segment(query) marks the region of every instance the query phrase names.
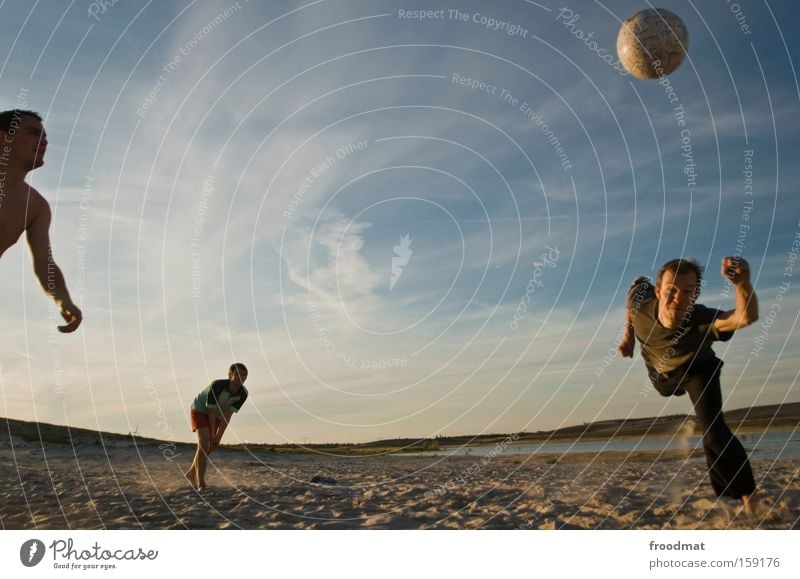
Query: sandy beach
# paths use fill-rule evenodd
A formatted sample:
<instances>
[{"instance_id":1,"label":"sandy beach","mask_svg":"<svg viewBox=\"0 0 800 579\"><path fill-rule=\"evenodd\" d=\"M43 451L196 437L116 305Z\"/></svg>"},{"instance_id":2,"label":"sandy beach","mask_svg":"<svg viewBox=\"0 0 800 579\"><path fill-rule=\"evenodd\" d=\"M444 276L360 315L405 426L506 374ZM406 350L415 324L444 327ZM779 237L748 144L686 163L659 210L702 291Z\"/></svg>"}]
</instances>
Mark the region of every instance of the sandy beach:
<instances>
[{"instance_id":1,"label":"sandy beach","mask_svg":"<svg viewBox=\"0 0 800 579\"><path fill-rule=\"evenodd\" d=\"M753 465L765 509L760 517L749 520L737 515L737 501L716 500L706 478L704 460L681 453L611 453L530 456L458 457L385 455L362 457L257 453L222 448L214 454L207 480L210 487L200 495L181 475L190 460L191 447L180 445L167 452L157 446L81 441L71 444L10 439L7 433L0 434L0 521L4 529L560 529L792 529L800 527L800 460L754 460Z\"/></svg>"}]
</instances>

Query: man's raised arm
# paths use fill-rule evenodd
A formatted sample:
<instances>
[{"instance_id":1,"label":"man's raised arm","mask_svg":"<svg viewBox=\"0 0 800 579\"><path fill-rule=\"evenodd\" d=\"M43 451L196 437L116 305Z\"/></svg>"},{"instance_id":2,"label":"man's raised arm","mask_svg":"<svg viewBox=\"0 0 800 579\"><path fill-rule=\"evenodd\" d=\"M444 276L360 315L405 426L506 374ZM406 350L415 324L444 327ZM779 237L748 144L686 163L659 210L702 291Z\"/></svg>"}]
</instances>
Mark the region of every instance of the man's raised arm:
<instances>
[{"instance_id":1,"label":"man's raised arm","mask_svg":"<svg viewBox=\"0 0 800 579\"><path fill-rule=\"evenodd\" d=\"M722 259L721 275L733 285L735 292L736 307L717 317L714 323L715 329L720 332L732 332L752 324L758 319L758 302L756 294L750 280L750 271L749 264L741 257L726 257Z\"/></svg>"}]
</instances>

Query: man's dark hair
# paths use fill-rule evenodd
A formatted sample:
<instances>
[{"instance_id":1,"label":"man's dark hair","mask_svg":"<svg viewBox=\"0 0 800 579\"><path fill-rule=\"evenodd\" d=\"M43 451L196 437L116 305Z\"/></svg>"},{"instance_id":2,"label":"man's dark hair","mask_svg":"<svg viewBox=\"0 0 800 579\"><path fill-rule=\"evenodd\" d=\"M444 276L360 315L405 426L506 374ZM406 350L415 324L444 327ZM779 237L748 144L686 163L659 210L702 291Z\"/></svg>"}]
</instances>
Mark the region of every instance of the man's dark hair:
<instances>
[{"instance_id":1,"label":"man's dark hair","mask_svg":"<svg viewBox=\"0 0 800 579\"><path fill-rule=\"evenodd\" d=\"M229 372L241 373L248 374L248 370L246 366L242 363L237 362L237 363L232 364L229 369Z\"/></svg>"},{"instance_id":2,"label":"man's dark hair","mask_svg":"<svg viewBox=\"0 0 800 579\"><path fill-rule=\"evenodd\" d=\"M41 121L44 119L36 112L28 110L13 109L11 110L0 112L0 130L7 132L11 131L12 126L20 123L23 116L33 117Z\"/></svg>"},{"instance_id":3,"label":"man's dark hair","mask_svg":"<svg viewBox=\"0 0 800 579\"><path fill-rule=\"evenodd\" d=\"M663 274L668 271L672 272L675 276L692 272L696 274L697 280L697 287L700 288L702 279L703 268L695 259L689 259L677 258L679 259L674 259L664 264L659 271L656 281L656 287L660 287Z\"/></svg>"}]
</instances>

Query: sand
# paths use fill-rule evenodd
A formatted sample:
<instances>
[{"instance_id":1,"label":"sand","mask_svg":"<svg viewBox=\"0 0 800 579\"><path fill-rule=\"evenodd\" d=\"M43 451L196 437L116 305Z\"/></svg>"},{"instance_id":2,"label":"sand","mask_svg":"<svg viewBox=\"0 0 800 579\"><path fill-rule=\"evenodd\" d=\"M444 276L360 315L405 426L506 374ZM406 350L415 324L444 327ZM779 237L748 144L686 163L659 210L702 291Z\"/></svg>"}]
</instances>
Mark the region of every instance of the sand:
<instances>
[{"instance_id":1,"label":"sand","mask_svg":"<svg viewBox=\"0 0 800 579\"><path fill-rule=\"evenodd\" d=\"M191 448L183 445L164 453L156 446L44 443L0 438L0 523L4 529L577 529L791 529L800 527L800 460L754 461L753 465L764 506L762 515L750 520L738 513L738 501L716 499L707 480L704 460L681 453L616 453L524 456L500 455L490 459L474 456L381 456L359 457L257 453L223 448L214 453L207 478L208 489L198 494L181 475L190 462ZM323 477L323 484L309 482L315 477Z\"/></svg>"}]
</instances>

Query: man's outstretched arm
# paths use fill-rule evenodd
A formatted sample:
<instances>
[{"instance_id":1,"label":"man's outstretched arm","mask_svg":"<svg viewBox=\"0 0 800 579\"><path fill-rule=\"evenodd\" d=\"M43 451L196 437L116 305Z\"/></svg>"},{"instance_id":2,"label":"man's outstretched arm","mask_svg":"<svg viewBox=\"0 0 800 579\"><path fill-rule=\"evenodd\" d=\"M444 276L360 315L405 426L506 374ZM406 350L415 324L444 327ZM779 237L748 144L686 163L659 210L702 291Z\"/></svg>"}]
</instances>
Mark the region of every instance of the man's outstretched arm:
<instances>
[{"instance_id":1,"label":"man's outstretched arm","mask_svg":"<svg viewBox=\"0 0 800 579\"><path fill-rule=\"evenodd\" d=\"M715 329L719 332L732 332L752 324L758 319L758 302L756 294L750 280L750 270L748 262L741 257L726 257L722 259L721 275L733 285L735 292L736 307L717 317L714 323Z\"/></svg>"},{"instance_id":2,"label":"man's outstretched arm","mask_svg":"<svg viewBox=\"0 0 800 579\"><path fill-rule=\"evenodd\" d=\"M51 219L49 206L45 200L39 196L38 199L32 200L35 215L26 233L33 263L34 272L44 290L55 302L59 307L60 312L67 324L58 327L59 331L66 333L76 331L82 320L82 313L72 301L67 288L62 272L53 259L49 238L49 228Z\"/></svg>"}]
</instances>

